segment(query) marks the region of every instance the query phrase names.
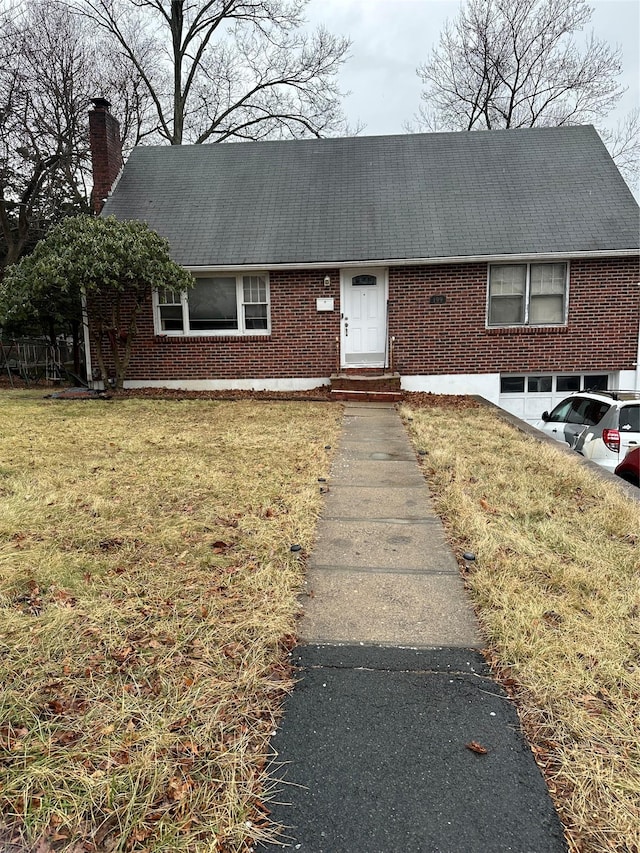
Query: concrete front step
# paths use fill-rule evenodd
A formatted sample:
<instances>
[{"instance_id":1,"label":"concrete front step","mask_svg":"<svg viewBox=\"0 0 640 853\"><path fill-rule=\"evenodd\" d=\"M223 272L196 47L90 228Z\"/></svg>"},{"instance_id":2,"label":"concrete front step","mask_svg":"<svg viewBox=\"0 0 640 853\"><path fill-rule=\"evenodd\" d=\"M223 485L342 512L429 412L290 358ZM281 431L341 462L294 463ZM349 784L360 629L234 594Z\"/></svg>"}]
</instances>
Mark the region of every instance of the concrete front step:
<instances>
[{"instance_id":1,"label":"concrete front step","mask_svg":"<svg viewBox=\"0 0 640 853\"><path fill-rule=\"evenodd\" d=\"M396 402L402 399L400 374L395 373L388 373L378 370L346 370L331 376L331 395L333 399L345 401L388 402Z\"/></svg>"},{"instance_id":2,"label":"concrete front step","mask_svg":"<svg viewBox=\"0 0 640 853\"><path fill-rule=\"evenodd\" d=\"M382 390L378 391L372 390L364 390L342 389L332 387L330 394L332 399L340 401L388 402L397 402L401 400L403 396L401 391L390 391Z\"/></svg>"},{"instance_id":3,"label":"concrete front step","mask_svg":"<svg viewBox=\"0 0 640 853\"><path fill-rule=\"evenodd\" d=\"M400 392L401 384L401 376L397 373L385 373L378 370L373 371L359 372L343 371L337 374L331 375L331 389L342 390L367 391L389 391Z\"/></svg>"}]
</instances>

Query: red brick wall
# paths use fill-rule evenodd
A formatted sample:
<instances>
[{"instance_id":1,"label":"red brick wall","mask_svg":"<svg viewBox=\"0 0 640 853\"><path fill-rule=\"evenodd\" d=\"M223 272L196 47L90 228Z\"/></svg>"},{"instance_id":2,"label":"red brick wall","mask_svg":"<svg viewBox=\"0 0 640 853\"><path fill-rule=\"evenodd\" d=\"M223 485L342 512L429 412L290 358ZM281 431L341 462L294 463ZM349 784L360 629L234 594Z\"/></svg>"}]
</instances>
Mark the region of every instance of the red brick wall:
<instances>
[{"instance_id":1,"label":"red brick wall","mask_svg":"<svg viewBox=\"0 0 640 853\"><path fill-rule=\"evenodd\" d=\"M570 269L569 321L567 327L485 329L487 265L480 263L389 269L389 333L396 336L394 368L403 375L537 371L632 370L636 359L640 297L638 259L573 260ZM266 336L184 338L154 335L151 306L139 322L139 335L127 379L135 380L183 380L328 377L336 370L336 338L340 333L339 269L270 272L271 334ZM324 313L316 312L317 297L334 297L335 311ZM446 296L445 304L430 304L430 296ZM324 276L331 277L331 287L324 288Z\"/></svg>"},{"instance_id":2,"label":"red brick wall","mask_svg":"<svg viewBox=\"0 0 640 853\"><path fill-rule=\"evenodd\" d=\"M640 314L639 262L637 257L624 259L578 260L571 261L568 325L562 327L485 329L487 281L487 265L483 263L446 265L434 267L402 267L389 269L390 334L395 335L395 367L402 375L538 371L564 371L633 369L637 354L638 325ZM446 296L445 304L430 304L430 296Z\"/></svg>"},{"instance_id":3,"label":"red brick wall","mask_svg":"<svg viewBox=\"0 0 640 853\"><path fill-rule=\"evenodd\" d=\"M338 269L270 272L271 334L250 336L210 336L188 337L154 336L152 308L138 321L138 335L127 379L134 380L186 380L309 377L329 377L336 369L336 338L340 333L339 297L340 293ZM331 312L317 312L316 298L331 296L335 298L335 310ZM324 278L328 275L331 279L330 287L324 287Z\"/></svg>"}]
</instances>

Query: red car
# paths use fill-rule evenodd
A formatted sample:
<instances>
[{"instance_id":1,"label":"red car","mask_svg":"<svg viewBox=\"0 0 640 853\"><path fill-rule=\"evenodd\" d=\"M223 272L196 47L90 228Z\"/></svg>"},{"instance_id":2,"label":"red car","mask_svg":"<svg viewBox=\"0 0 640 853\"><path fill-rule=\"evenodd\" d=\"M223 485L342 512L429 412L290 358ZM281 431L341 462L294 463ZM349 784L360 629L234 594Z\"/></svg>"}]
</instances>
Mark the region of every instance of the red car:
<instances>
[{"instance_id":1,"label":"red car","mask_svg":"<svg viewBox=\"0 0 640 853\"><path fill-rule=\"evenodd\" d=\"M631 450L618 465L615 469L615 474L619 476L626 481L640 488L640 445Z\"/></svg>"}]
</instances>

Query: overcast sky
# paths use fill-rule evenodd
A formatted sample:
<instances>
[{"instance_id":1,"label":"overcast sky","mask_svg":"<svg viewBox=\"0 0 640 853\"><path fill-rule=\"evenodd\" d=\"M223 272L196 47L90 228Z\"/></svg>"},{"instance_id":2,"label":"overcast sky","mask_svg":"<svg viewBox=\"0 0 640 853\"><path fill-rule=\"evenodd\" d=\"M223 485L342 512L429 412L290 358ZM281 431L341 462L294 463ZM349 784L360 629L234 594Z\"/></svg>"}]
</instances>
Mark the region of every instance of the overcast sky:
<instances>
[{"instance_id":1,"label":"overcast sky","mask_svg":"<svg viewBox=\"0 0 640 853\"><path fill-rule=\"evenodd\" d=\"M341 90L351 92L344 100L344 108L351 125L364 124L363 135L404 133L404 122L412 120L419 106L421 85L415 71L437 41L446 18L454 18L460 5L459 0L310 0L307 10L307 17L312 25L324 24L332 33L349 36L352 40L351 57L346 63L341 74ZM621 115L640 103L640 3L636 0L592 0L591 4L594 9L591 26L597 37L607 40L613 46L621 46L623 53L623 83L629 88L617 112ZM614 116L606 124L616 125Z\"/></svg>"}]
</instances>

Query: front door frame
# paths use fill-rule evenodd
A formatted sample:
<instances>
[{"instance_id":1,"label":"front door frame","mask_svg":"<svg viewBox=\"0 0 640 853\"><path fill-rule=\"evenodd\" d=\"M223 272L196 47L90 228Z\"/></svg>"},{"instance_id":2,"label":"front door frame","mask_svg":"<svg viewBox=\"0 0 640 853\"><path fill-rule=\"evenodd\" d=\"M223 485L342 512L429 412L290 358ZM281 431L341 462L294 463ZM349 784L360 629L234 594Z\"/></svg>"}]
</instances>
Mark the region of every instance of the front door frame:
<instances>
[{"instance_id":1,"label":"front door frame","mask_svg":"<svg viewBox=\"0 0 640 853\"><path fill-rule=\"evenodd\" d=\"M340 287L341 323L340 346L340 362L341 368L383 368L387 367L388 351L388 314L389 280L388 268L377 266L364 266L355 268L341 268L340 273ZM384 337L383 358L379 361L372 362L364 360L360 362L346 360L347 348L346 319L346 312L350 306L346 295L352 279L355 275L376 275L382 278L383 296L383 307L381 321L383 327L381 331Z\"/></svg>"}]
</instances>

